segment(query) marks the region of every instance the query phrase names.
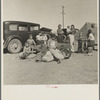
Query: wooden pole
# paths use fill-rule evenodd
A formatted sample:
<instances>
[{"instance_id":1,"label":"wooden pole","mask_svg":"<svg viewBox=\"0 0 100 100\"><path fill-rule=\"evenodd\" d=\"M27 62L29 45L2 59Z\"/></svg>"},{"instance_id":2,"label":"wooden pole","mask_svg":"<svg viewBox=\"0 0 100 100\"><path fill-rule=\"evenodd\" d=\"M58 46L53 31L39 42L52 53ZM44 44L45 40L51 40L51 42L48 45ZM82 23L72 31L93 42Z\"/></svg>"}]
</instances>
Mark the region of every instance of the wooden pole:
<instances>
[{"instance_id":1,"label":"wooden pole","mask_svg":"<svg viewBox=\"0 0 100 100\"><path fill-rule=\"evenodd\" d=\"M64 6L62 6L62 24L64 29L64 13L65 15L64 10Z\"/></svg>"}]
</instances>

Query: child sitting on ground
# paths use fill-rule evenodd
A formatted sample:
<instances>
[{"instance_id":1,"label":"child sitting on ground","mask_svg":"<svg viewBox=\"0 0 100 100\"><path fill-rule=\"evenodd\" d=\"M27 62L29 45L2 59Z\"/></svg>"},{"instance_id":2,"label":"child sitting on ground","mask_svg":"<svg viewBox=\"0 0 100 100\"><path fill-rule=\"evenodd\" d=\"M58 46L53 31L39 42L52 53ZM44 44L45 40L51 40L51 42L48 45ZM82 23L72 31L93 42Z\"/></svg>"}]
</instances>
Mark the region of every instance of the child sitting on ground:
<instances>
[{"instance_id":1,"label":"child sitting on ground","mask_svg":"<svg viewBox=\"0 0 100 100\"><path fill-rule=\"evenodd\" d=\"M32 34L29 35L29 40L28 38L27 43L29 44L31 51L32 53L35 48L36 43L35 42L32 36Z\"/></svg>"},{"instance_id":2,"label":"child sitting on ground","mask_svg":"<svg viewBox=\"0 0 100 100\"><path fill-rule=\"evenodd\" d=\"M24 48L23 47L23 52L21 56L19 57L22 59L26 59L26 57L28 57L31 53L31 49L28 42L26 42Z\"/></svg>"}]
</instances>

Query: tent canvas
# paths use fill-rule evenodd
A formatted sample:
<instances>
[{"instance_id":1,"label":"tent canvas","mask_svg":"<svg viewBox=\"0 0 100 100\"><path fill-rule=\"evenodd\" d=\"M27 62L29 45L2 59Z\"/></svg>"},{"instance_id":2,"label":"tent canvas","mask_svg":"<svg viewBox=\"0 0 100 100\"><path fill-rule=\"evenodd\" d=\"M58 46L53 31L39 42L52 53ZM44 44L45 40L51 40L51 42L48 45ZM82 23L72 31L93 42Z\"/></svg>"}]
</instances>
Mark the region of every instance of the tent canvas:
<instances>
[{"instance_id":1,"label":"tent canvas","mask_svg":"<svg viewBox=\"0 0 100 100\"><path fill-rule=\"evenodd\" d=\"M96 39L98 39L97 36L97 24L96 23L86 22L84 26L80 29L80 33L82 37L83 38L87 38L87 35L89 28L90 30L91 24L94 24L95 26L93 30L94 30L95 34L95 43L96 45L98 40Z\"/></svg>"}]
</instances>

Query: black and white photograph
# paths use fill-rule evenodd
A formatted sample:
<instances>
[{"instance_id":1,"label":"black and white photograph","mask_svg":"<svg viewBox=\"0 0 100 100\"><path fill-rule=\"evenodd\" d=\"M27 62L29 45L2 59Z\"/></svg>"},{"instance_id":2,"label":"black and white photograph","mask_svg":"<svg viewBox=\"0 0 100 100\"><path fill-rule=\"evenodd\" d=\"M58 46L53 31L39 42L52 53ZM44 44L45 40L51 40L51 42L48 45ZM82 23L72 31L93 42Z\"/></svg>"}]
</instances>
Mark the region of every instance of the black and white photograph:
<instances>
[{"instance_id":1,"label":"black and white photograph","mask_svg":"<svg viewBox=\"0 0 100 100\"><path fill-rule=\"evenodd\" d=\"M1 97L2 100L99 100L99 0L1 0L1 88L2 92Z\"/></svg>"},{"instance_id":2,"label":"black and white photograph","mask_svg":"<svg viewBox=\"0 0 100 100\"><path fill-rule=\"evenodd\" d=\"M98 30L98 15L97 0L3 0L3 19L2 23L3 27L3 84L6 85L41 85L56 84L61 85L68 84L98 84L98 35L99 37Z\"/></svg>"}]
</instances>

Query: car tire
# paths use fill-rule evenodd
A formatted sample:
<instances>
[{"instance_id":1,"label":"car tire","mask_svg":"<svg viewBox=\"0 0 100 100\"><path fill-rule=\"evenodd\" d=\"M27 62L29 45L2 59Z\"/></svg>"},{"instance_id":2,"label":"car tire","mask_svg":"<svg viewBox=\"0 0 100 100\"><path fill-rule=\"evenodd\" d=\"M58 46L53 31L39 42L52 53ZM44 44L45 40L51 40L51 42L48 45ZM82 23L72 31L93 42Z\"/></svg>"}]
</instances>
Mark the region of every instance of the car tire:
<instances>
[{"instance_id":1,"label":"car tire","mask_svg":"<svg viewBox=\"0 0 100 100\"><path fill-rule=\"evenodd\" d=\"M14 54L19 53L22 49L22 44L20 40L18 39L13 39L9 42L8 47L9 48L7 48L10 53Z\"/></svg>"},{"instance_id":2,"label":"car tire","mask_svg":"<svg viewBox=\"0 0 100 100\"><path fill-rule=\"evenodd\" d=\"M66 59L70 58L71 54L71 49L69 48L65 49L63 49L63 51L65 54L65 59Z\"/></svg>"}]
</instances>

